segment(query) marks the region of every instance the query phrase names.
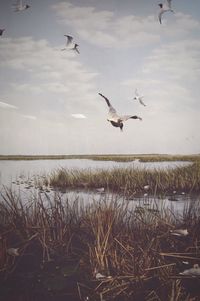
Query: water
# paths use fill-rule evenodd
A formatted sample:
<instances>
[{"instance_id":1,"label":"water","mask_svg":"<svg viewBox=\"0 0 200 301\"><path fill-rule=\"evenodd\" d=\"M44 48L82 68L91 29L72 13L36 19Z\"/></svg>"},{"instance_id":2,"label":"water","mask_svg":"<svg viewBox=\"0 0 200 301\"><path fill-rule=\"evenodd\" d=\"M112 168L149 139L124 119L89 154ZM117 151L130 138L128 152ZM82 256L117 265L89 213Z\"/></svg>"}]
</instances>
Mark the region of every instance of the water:
<instances>
[{"instance_id":1,"label":"water","mask_svg":"<svg viewBox=\"0 0 200 301\"><path fill-rule=\"evenodd\" d=\"M0 160L0 186L5 185L10 185L12 181L14 181L21 176L28 178L35 176L47 175L56 170L60 168L64 168L71 169L75 168L82 169L98 169L117 168L115 167L124 168L131 167L135 168L139 168L154 169L152 168L161 169L170 169L178 167L176 166L182 167L191 164L191 162L174 161L170 162L142 162L138 160L133 161L129 162L101 161L90 160L86 159L64 159L62 160L18 160L14 161L10 160Z\"/></svg>"},{"instance_id":2,"label":"water","mask_svg":"<svg viewBox=\"0 0 200 301\"><path fill-rule=\"evenodd\" d=\"M5 187L11 188L26 203L41 198L46 202L48 199L52 199L58 197L64 201L68 198L68 199L73 201L78 199L83 206L91 203L94 201L104 201L109 202L110 200L117 199L121 202L124 201L124 198L112 193L100 193L96 190L56 191L50 187L44 187L41 189L35 187L36 181L42 177L60 168L75 169L73 168L84 169L103 169L121 167L127 168L127 167L151 169L155 168L165 169L186 166L192 163L188 162L179 162L181 161L166 162L144 163L137 160L130 162L98 161L83 159L66 159L64 160L34 160L29 161L25 160L13 161L8 160L0 161L0 187L2 192L4 192ZM146 211L151 209L160 210L163 208L167 208L178 214L182 213L187 203L188 205L191 199L188 195L178 195L174 194L172 197L168 197L161 199L163 200L148 196L140 198L135 198L127 200L129 204L129 209L139 208L143 207Z\"/></svg>"}]
</instances>

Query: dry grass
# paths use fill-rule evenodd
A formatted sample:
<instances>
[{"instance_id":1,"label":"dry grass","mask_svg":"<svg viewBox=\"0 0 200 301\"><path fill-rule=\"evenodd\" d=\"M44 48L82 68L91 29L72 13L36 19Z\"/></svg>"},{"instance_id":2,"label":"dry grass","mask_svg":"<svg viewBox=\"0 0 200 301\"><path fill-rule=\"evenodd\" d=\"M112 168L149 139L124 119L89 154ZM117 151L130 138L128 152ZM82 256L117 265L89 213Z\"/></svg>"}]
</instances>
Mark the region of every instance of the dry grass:
<instances>
[{"instance_id":1,"label":"dry grass","mask_svg":"<svg viewBox=\"0 0 200 301\"><path fill-rule=\"evenodd\" d=\"M126 201L120 203L116 197L107 202L104 198L85 207L80 206L79 201L62 200L56 193L53 201L47 196L43 199L39 198L25 204L11 191L7 190L4 194L4 199L0 206L0 272L2 300L12 300L12 296L16 296L14 300L86 300L86 296L91 300L127 300L198 301L199 292L195 292L194 286L198 289L199 279L182 279L179 274L184 268L183 261L188 261L190 265L200 262L200 235L199 230L200 220L199 216L200 207L192 205L186 209L183 216L178 219L176 215L168 210L142 209L131 210ZM182 227L187 228L190 234L188 237L175 237L170 234L170 230ZM7 249L12 248L19 248L19 256L14 257L8 254ZM97 273L102 273L105 277L101 279L96 279Z\"/></svg>"},{"instance_id":2,"label":"dry grass","mask_svg":"<svg viewBox=\"0 0 200 301\"><path fill-rule=\"evenodd\" d=\"M179 192L183 191L188 193L200 191L200 160L191 165L184 167L178 167L174 169L163 170L159 169L150 170L134 168L117 168L105 170L97 170L95 171L90 169L86 170L71 170L61 169L53 173L48 181L53 187L62 188L69 188L86 187L92 189L103 187L108 190L120 193L132 195L132 194L141 193L144 191L144 186L148 184L150 188L149 192L153 195L158 194L165 194L172 193L173 189Z\"/></svg>"}]
</instances>

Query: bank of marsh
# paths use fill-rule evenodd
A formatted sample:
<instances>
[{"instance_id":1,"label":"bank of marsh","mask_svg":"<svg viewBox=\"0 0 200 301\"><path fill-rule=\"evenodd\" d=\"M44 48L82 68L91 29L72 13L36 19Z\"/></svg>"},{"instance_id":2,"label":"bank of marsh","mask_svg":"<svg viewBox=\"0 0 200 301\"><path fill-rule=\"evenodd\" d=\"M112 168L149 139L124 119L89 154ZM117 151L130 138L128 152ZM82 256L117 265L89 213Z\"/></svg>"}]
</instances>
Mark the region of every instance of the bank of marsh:
<instances>
[{"instance_id":1,"label":"bank of marsh","mask_svg":"<svg viewBox=\"0 0 200 301\"><path fill-rule=\"evenodd\" d=\"M163 208L159 211L154 208L139 207L134 210L130 210L127 202L118 202L118 198L114 197L107 203L103 197L99 202L90 202L90 205L83 207L78 199L72 202L68 199L62 200L59 194L55 194L53 201L46 195L45 199L38 198L33 201L22 202L21 198L10 190L6 190L3 195L3 201L0 205L0 285L2 301L21 300L53 300L57 301L64 300L147 300L176 301L189 300L197 301L199 297L199 279L181 276L180 273L187 267L200 262L200 235L199 231L200 219L200 208L198 203L192 203L184 212L182 216L178 216L172 211ZM171 230L184 228L190 233L185 237L176 237L171 234ZM8 251L11 247L18 250L19 256L11 256ZM104 276L98 278L99 274Z\"/></svg>"},{"instance_id":2,"label":"bank of marsh","mask_svg":"<svg viewBox=\"0 0 200 301\"><path fill-rule=\"evenodd\" d=\"M142 193L144 190L144 186L149 185L149 192L154 195L157 194L164 194L171 193L175 190L179 192L195 193L200 191L200 161L197 161L188 166L165 170L157 169L152 170L135 168L120 168L96 170L96 171L90 169L82 170L77 169L69 170L63 168L56 171L50 176L48 180L50 185L59 188L75 188L86 187L91 189L101 187L103 187L108 190L117 192L121 192L129 194Z\"/></svg>"}]
</instances>

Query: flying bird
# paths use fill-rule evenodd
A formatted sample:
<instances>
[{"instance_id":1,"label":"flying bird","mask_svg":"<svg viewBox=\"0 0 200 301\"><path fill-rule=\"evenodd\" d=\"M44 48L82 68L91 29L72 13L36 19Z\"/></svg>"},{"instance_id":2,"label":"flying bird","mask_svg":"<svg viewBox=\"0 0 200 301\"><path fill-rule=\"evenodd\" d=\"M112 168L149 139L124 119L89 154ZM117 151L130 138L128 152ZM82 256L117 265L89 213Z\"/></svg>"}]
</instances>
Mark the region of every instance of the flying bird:
<instances>
[{"instance_id":1,"label":"flying bird","mask_svg":"<svg viewBox=\"0 0 200 301\"><path fill-rule=\"evenodd\" d=\"M0 29L0 36L2 36L5 30L6 29Z\"/></svg>"},{"instance_id":2,"label":"flying bird","mask_svg":"<svg viewBox=\"0 0 200 301\"><path fill-rule=\"evenodd\" d=\"M79 54L80 53L78 49L78 45L79 46L77 43L73 43L73 37L69 35L63 35L67 38L66 47L61 49L62 51L67 50L71 50L75 51Z\"/></svg>"},{"instance_id":3,"label":"flying bird","mask_svg":"<svg viewBox=\"0 0 200 301\"><path fill-rule=\"evenodd\" d=\"M138 116L134 115L124 115L122 116L118 115L116 111L112 105L111 105L109 100L105 96L100 93L99 94L100 96L104 98L109 108L109 111L107 120L115 127L120 127L121 131L123 130L123 122L127 121L129 119L137 119L142 120L142 118Z\"/></svg>"},{"instance_id":4,"label":"flying bird","mask_svg":"<svg viewBox=\"0 0 200 301\"><path fill-rule=\"evenodd\" d=\"M158 16L158 18L161 25L162 23L162 15L166 12L174 12L171 8L171 4L172 0L167 0L164 4L162 3L157 4L159 5L160 9Z\"/></svg>"},{"instance_id":5,"label":"flying bird","mask_svg":"<svg viewBox=\"0 0 200 301\"><path fill-rule=\"evenodd\" d=\"M25 3L24 5L22 0L18 0L14 5L13 3L14 11L17 12L24 11L25 10L31 7L29 6L31 5L26 4Z\"/></svg>"},{"instance_id":6,"label":"flying bird","mask_svg":"<svg viewBox=\"0 0 200 301\"><path fill-rule=\"evenodd\" d=\"M140 104L144 106L146 106L146 104L142 101L144 100L142 100L144 96L140 96L138 93L137 88L135 91L135 95L134 100L140 101L139 102Z\"/></svg>"}]
</instances>

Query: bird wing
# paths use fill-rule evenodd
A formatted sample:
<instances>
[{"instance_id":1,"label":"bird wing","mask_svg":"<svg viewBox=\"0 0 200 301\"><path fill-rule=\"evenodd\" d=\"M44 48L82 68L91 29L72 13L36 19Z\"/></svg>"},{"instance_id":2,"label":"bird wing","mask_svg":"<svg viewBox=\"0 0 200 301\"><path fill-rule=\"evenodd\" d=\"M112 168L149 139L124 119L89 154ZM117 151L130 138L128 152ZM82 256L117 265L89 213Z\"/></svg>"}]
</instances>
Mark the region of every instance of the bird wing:
<instances>
[{"instance_id":1,"label":"bird wing","mask_svg":"<svg viewBox=\"0 0 200 301\"><path fill-rule=\"evenodd\" d=\"M23 5L22 0L18 0L17 2L17 6L21 8Z\"/></svg>"},{"instance_id":2,"label":"bird wing","mask_svg":"<svg viewBox=\"0 0 200 301\"><path fill-rule=\"evenodd\" d=\"M135 115L122 115L124 116L120 116L120 121L123 122L127 121L129 119L138 119L142 120L143 119Z\"/></svg>"},{"instance_id":3,"label":"bird wing","mask_svg":"<svg viewBox=\"0 0 200 301\"><path fill-rule=\"evenodd\" d=\"M167 4L168 8L172 9L171 8L171 4L172 0L167 0Z\"/></svg>"},{"instance_id":4,"label":"bird wing","mask_svg":"<svg viewBox=\"0 0 200 301\"><path fill-rule=\"evenodd\" d=\"M142 97L139 97L139 101L141 105L142 104L143 106L147 106L146 105L142 100Z\"/></svg>"},{"instance_id":5,"label":"bird wing","mask_svg":"<svg viewBox=\"0 0 200 301\"><path fill-rule=\"evenodd\" d=\"M80 53L77 47L74 47L74 49L79 55Z\"/></svg>"},{"instance_id":6,"label":"bird wing","mask_svg":"<svg viewBox=\"0 0 200 301\"><path fill-rule=\"evenodd\" d=\"M66 46L67 46L72 43L73 37L68 35L64 35L67 39Z\"/></svg>"},{"instance_id":7,"label":"bird wing","mask_svg":"<svg viewBox=\"0 0 200 301\"><path fill-rule=\"evenodd\" d=\"M99 94L100 96L104 98L109 108L109 113L114 113L115 115L116 111L112 105L111 105L109 100L107 99L109 98L107 98L103 95L100 93Z\"/></svg>"},{"instance_id":8,"label":"bird wing","mask_svg":"<svg viewBox=\"0 0 200 301\"><path fill-rule=\"evenodd\" d=\"M165 11L160 11L158 17L160 24L162 24L162 16L164 12Z\"/></svg>"},{"instance_id":9,"label":"bird wing","mask_svg":"<svg viewBox=\"0 0 200 301\"><path fill-rule=\"evenodd\" d=\"M137 88L135 90L135 95L138 97L139 96Z\"/></svg>"}]
</instances>

